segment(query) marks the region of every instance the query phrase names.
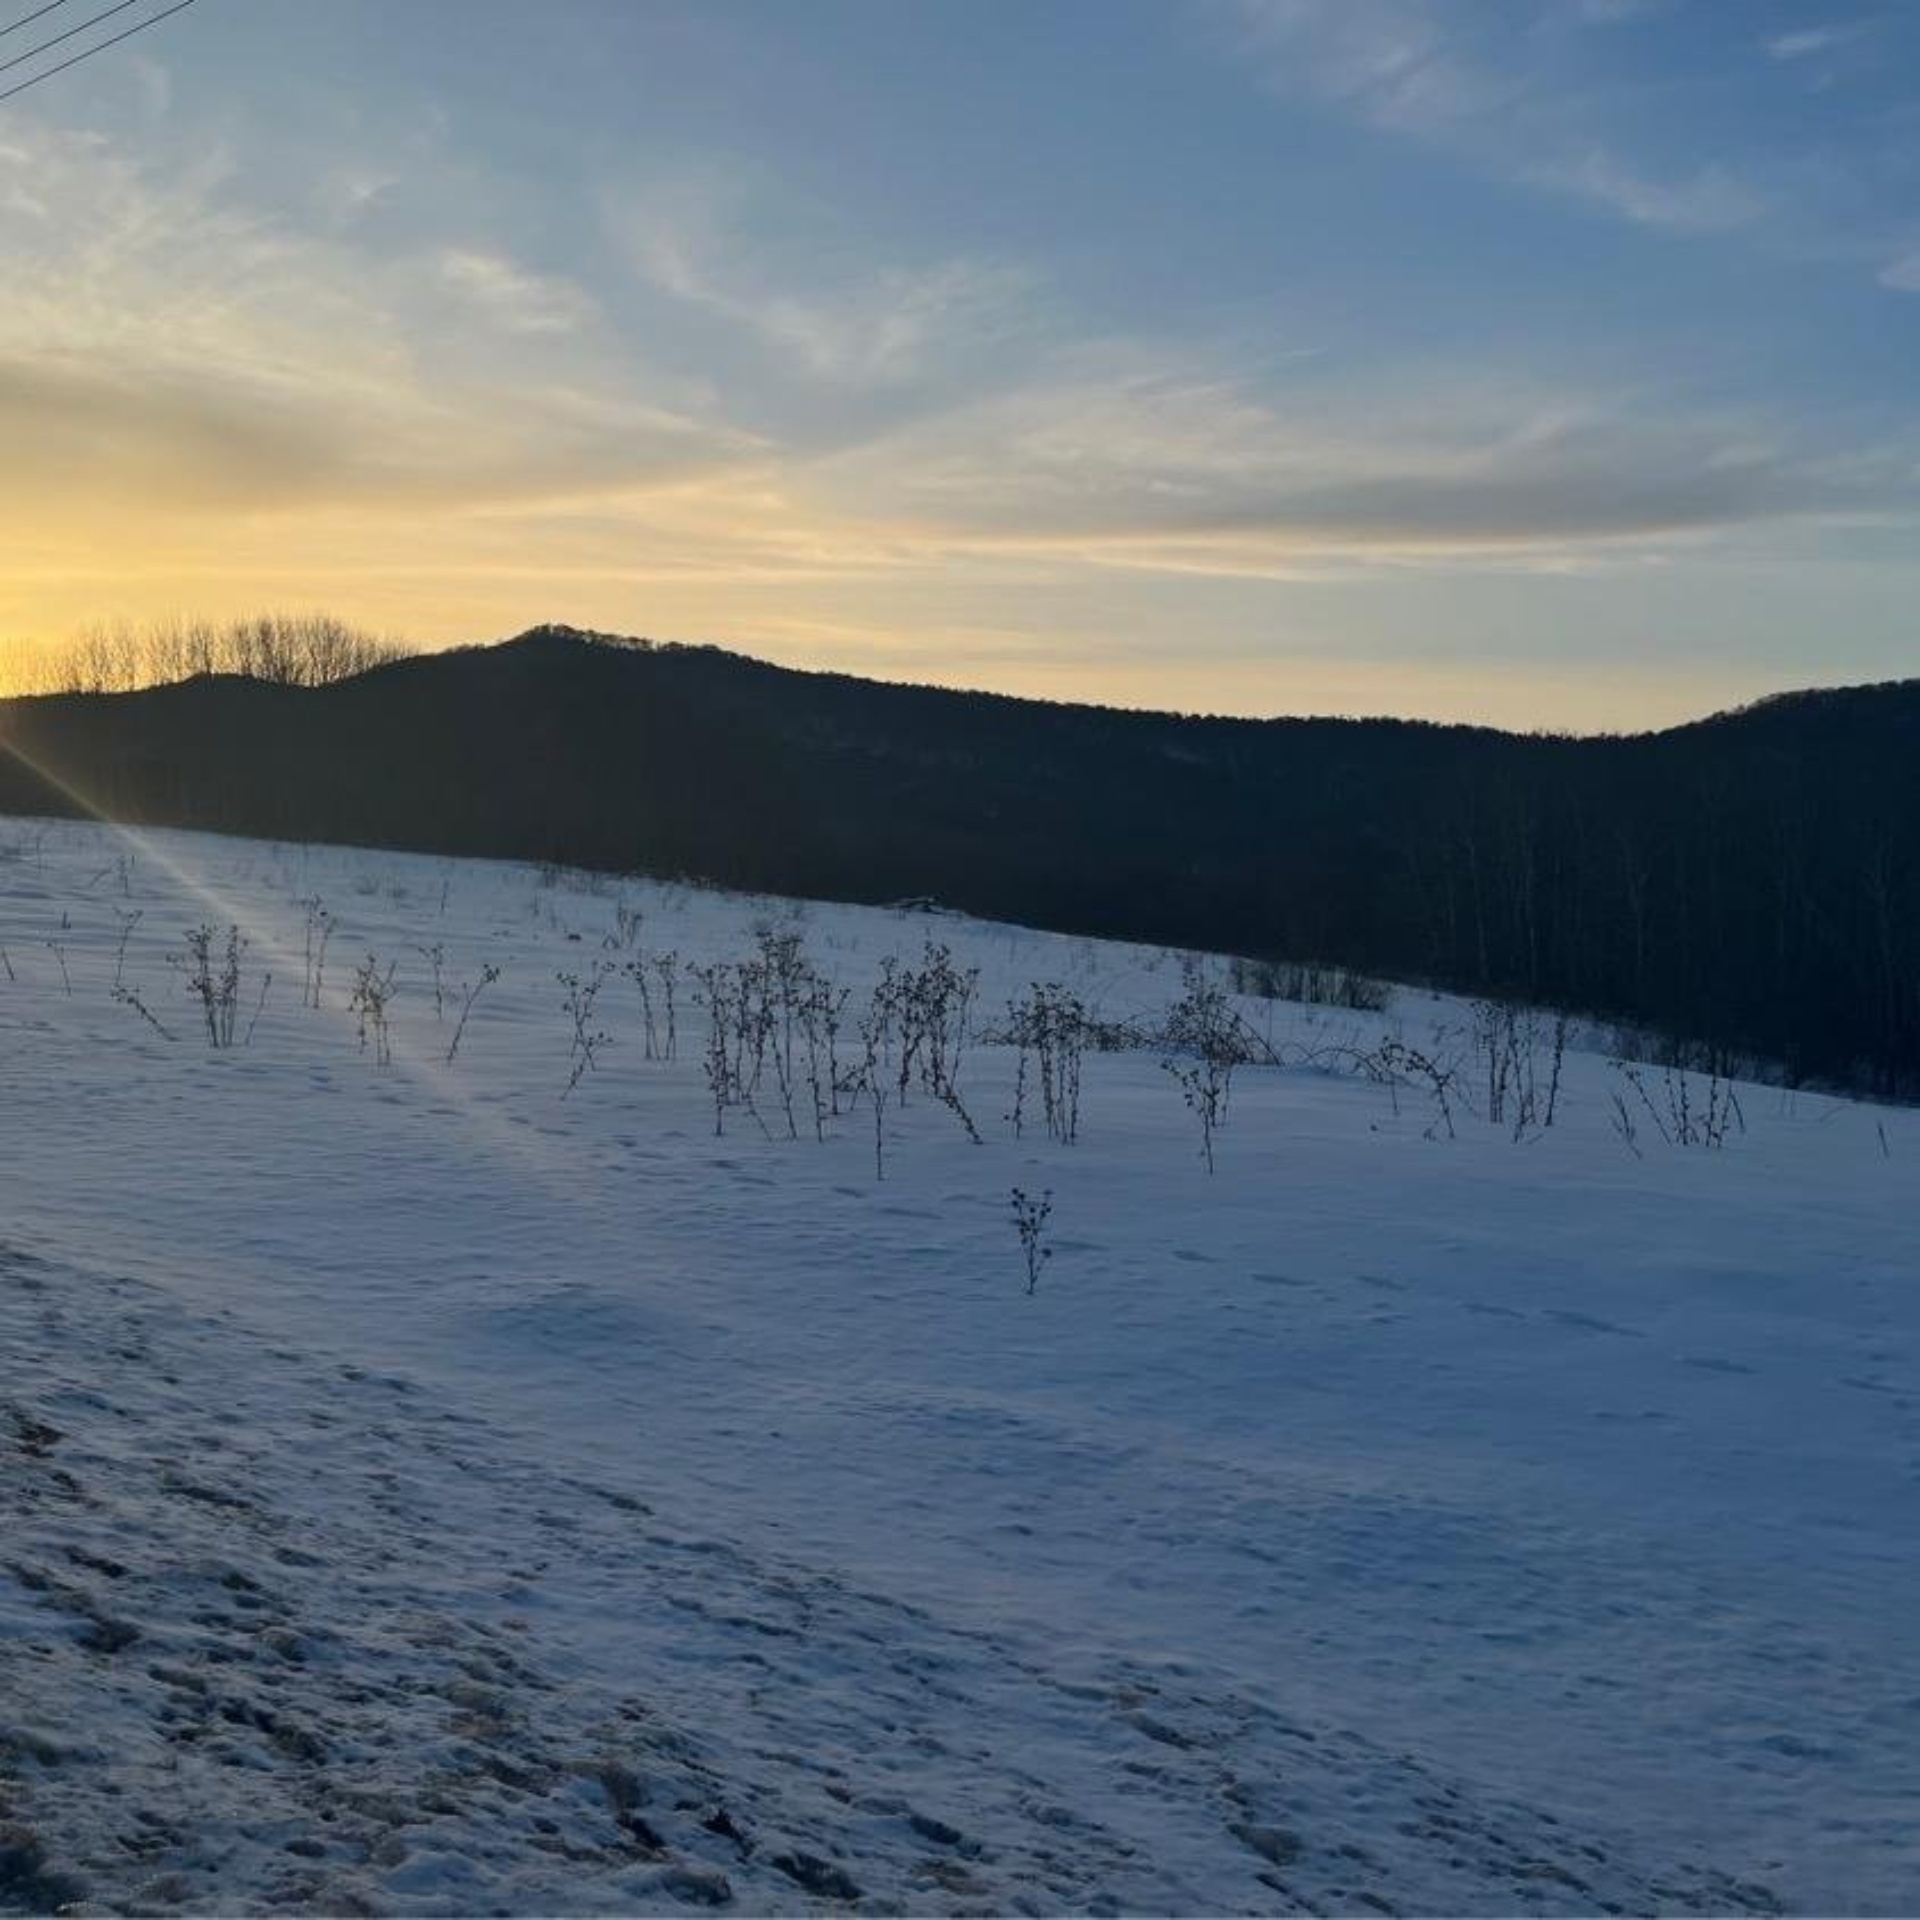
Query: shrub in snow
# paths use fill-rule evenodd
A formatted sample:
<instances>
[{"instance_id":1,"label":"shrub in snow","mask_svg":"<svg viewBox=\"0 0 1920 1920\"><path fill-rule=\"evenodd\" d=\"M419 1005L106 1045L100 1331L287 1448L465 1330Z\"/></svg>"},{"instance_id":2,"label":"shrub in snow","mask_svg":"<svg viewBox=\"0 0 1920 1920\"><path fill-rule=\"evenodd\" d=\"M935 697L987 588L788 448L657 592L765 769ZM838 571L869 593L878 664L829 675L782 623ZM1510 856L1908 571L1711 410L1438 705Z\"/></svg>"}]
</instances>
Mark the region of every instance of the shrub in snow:
<instances>
[{"instance_id":1,"label":"shrub in snow","mask_svg":"<svg viewBox=\"0 0 1920 1920\"><path fill-rule=\"evenodd\" d=\"M165 1039L171 1042L175 1037L145 1004L140 995L134 989L121 985L112 990L111 997L117 1003L127 1007Z\"/></svg>"},{"instance_id":2,"label":"shrub in snow","mask_svg":"<svg viewBox=\"0 0 1920 1920\"><path fill-rule=\"evenodd\" d=\"M1332 967L1310 962L1286 962L1233 956L1228 963L1234 991L1250 996L1367 1012L1386 1011L1392 991L1384 984L1345 967Z\"/></svg>"},{"instance_id":3,"label":"shrub in snow","mask_svg":"<svg viewBox=\"0 0 1920 1920\"><path fill-rule=\"evenodd\" d=\"M304 968L302 1004L316 1009L320 1006L327 946L332 938L335 922L318 894L299 900L304 913Z\"/></svg>"},{"instance_id":4,"label":"shrub in snow","mask_svg":"<svg viewBox=\"0 0 1920 1920\"><path fill-rule=\"evenodd\" d=\"M956 968L948 945L927 941L919 968L902 968L892 957L882 964L881 978L874 990L875 1023L884 1049L895 1049L895 1100L904 1107L910 1087L916 1084L951 1111L975 1144L982 1139L958 1091L958 1074L970 1033L971 1012L978 985L978 968Z\"/></svg>"},{"instance_id":5,"label":"shrub in snow","mask_svg":"<svg viewBox=\"0 0 1920 1920\"><path fill-rule=\"evenodd\" d=\"M383 972L371 953L364 964L356 969L348 1009L357 1016L359 1044L363 1052L372 1039L378 1065L383 1067L391 1063L389 1008L396 991L397 962L390 962Z\"/></svg>"},{"instance_id":6,"label":"shrub in snow","mask_svg":"<svg viewBox=\"0 0 1920 1920\"><path fill-rule=\"evenodd\" d=\"M1735 1086L1723 1064L1715 1059L1703 1074L1695 1075L1672 1065L1663 1066L1660 1079L1650 1088L1646 1069L1637 1063L1617 1059L1610 1064L1635 1098L1630 1104L1617 1087L1613 1093L1613 1125L1627 1145L1636 1151L1635 1110L1645 1113L1664 1142L1670 1145L1722 1149L1732 1131L1745 1132L1745 1119Z\"/></svg>"},{"instance_id":7,"label":"shrub in snow","mask_svg":"<svg viewBox=\"0 0 1920 1920\"><path fill-rule=\"evenodd\" d=\"M1030 1296L1035 1292L1044 1263L1052 1258L1052 1249L1045 1244L1046 1226L1052 1210L1052 1197L1050 1189L1035 1198L1016 1186L1011 1193L1011 1208L1024 1260L1027 1279L1026 1293Z\"/></svg>"},{"instance_id":8,"label":"shrub in snow","mask_svg":"<svg viewBox=\"0 0 1920 1920\"><path fill-rule=\"evenodd\" d=\"M204 924L186 934L186 952L170 956L170 962L184 973L187 993L200 1007L210 1047L218 1050L232 1047L240 993L241 957L247 945L237 926L230 926L216 958L214 928Z\"/></svg>"},{"instance_id":9,"label":"shrub in snow","mask_svg":"<svg viewBox=\"0 0 1920 1920\"><path fill-rule=\"evenodd\" d=\"M461 1008L445 1058L450 1065L458 1051L476 1002L482 993L502 976L499 965L489 964L483 966L479 980L460 987Z\"/></svg>"},{"instance_id":10,"label":"shrub in snow","mask_svg":"<svg viewBox=\"0 0 1920 1920\"><path fill-rule=\"evenodd\" d=\"M1473 1004L1472 1043L1485 1091L1485 1115L1490 1124L1509 1128L1515 1141L1554 1125L1571 1024L1565 1013L1552 1017L1502 1001L1482 1000Z\"/></svg>"},{"instance_id":11,"label":"shrub in snow","mask_svg":"<svg viewBox=\"0 0 1920 1920\"><path fill-rule=\"evenodd\" d=\"M119 937L116 945L113 987L116 992L124 985L124 974L127 950L133 931L143 916L142 909L123 909L116 906L114 911L120 927Z\"/></svg>"},{"instance_id":12,"label":"shrub in snow","mask_svg":"<svg viewBox=\"0 0 1920 1920\"><path fill-rule=\"evenodd\" d=\"M1078 1134L1082 1060L1092 1027L1084 1004L1076 994L1058 982L1033 984L1025 1000L1009 1001L1005 1041L1018 1049L1014 1101L1010 1118L1016 1139L1023 1134L1029 1089L1038 1089L1046 1134L1064 1144L1073 1144Z\"/></svg>"},{"instance_id":13,"label":"shrub in snow","mask_svg":"<svg viewBox=\"0 0 1920 1920\"><path fill-rule=\"evenodd\" d=\"M569 1043L569 1075L563 1098L575 1091L586 1074L597 1069L599 1048L612 1043L612 1037L597 1025L595 1009L601 987L616 970L612 962L596 961L585 977L563 971L556 976L564 990L563 1004L572 1025Z\"/></svg>"},{"instance_id":14,"label":"shrub in snow","mask_svg":"<svg viewBox=\"0 0 1920 1920\"><path fill-rule=\"evenodd\" d=\"M1232 1005L1229 996L1200 961L1190 958L1184 965L1184 992L1166 1014L1161 1037L1164 1054L1161 1067L1180 1085L1186 1105L1199 1122L1202 1139L1201 1152L1210 1175L1215 1169L1214 1138L1227 1119L1233 1074L1239 1066L1256 1062L1278 1064L1273 1048L1247 1025Z\"/></svg>"},{"instance_id":15,"label":"shrub in snow","mask_svg":"<svg viewBox=\"0 0 1920 1920\"><path fill-rule=\"evenodd\" d=\"M431 944L415 944L414 949L428 964L434 1002L436 1021L443 1021L445 1000L444 979L445 948L443 943L436 942Z\"/></svg>"}]
</instances>

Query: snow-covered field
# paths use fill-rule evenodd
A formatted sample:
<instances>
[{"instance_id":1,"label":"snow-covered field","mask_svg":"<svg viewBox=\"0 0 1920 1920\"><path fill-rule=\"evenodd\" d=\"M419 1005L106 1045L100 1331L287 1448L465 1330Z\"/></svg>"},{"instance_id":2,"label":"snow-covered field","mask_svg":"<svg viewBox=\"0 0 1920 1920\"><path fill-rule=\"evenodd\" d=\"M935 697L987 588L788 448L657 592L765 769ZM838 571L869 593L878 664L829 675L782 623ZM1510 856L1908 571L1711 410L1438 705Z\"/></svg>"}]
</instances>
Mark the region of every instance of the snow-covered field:
<instances>
[{"instance_id":1,"label":"snow-covered field","mask_svg":"<svg viewBox=\"0 0 1920 1920\"><path fill-rule=\"evenodd\" d=\"M0 831L0 1907L451 1912L665 1908L1090 1911L1908 1910L1920 1905L1920 1247L1915 1114L1744 1088L1745 1129L1718 1151L1616 1132L1608 1062L1574 1053L1552 1130L1520 1142L1461 1105L1451 1140L1420 1093L1305 1064L1396 1035L1427 1052L1459 1048L1465 1009L1407 991L1381 1016L1241 1002L1294 1065L1240 1070L1210 1178L1194 1119L1155 1050L1088 1055L1078 1144L1010 1134L1013 1051L975 1043L959 1077L981 1144L923 1094L885 1115L885 1179L865 1107L795 1141L767 1097L715 1134L691 983L681 978L678 1058L646 1059L637 989L610 974L591 1025L610 1036L575 1090L562 975L672 949L688 962L746 954L757 922L791 926L858 1007L884 957L915 965L930 935L979 972L981 1025L1034 980L1065 981L1107 1020L1156 1021L1183 989L1177 956L911 912L802 905L492 865L16 820ZM235 1046L212 1050L170 956L202 922L247 933ZM397 965L390 1066L359 1046L347 991L369 952ZM1051 1190L1051 1257L1031 1296L1008 1197ZM312 898L336 921L318 1009L301 1004ZM449 1064L458 985L497 967Z\"/></svg>"}]
</instances>

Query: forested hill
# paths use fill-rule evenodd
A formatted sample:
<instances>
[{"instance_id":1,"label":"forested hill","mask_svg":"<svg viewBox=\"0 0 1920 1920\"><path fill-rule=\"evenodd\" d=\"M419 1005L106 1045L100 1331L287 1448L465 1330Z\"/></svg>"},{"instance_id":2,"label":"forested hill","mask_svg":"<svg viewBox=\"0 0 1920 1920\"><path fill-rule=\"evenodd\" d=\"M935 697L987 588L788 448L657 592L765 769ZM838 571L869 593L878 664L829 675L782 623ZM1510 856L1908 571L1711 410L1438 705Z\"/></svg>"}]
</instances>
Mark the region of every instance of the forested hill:
<instances>
[{"instance_id":1,"label":"forested hill","mask_svg":"<svg viewBox=\"0 0 1920 1920\"><path fill-rule=\"evenodd\" d=\"M1920 680L1794 696L1653 735L1574 740L1397 721L1205 719L1061 705L791 671L709 648L652 647L542 628L503 646L414 658L316 689L216 676L143 692L0 702L0 811L97 812L125 821L680 874L781 893L866 900L929 895L958 908L1059 928L1350 964L1377 972L1558 1003L1779 1062L1791 1075L1920 1096Z\"/></svg>"}]
</instances>

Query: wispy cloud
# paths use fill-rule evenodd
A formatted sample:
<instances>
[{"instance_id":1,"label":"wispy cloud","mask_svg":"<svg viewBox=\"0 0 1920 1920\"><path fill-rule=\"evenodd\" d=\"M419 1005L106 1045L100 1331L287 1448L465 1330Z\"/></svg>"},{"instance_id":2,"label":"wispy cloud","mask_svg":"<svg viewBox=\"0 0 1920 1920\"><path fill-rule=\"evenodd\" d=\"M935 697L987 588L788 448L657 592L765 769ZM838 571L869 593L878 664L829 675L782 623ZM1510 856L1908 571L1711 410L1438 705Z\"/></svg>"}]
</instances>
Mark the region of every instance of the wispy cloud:
<instances>
[{"instance_id":1,"label":"wispy cloud","mask_svg":"<svg viewBox=\"0 0 1920 1920\"><path fill-rule=\"evenodd\" d=\"M965 255L910 262L879 260L836 228L829 214L792 197L770 197L736 182L710 176L643 183L616 203L610 220L636 270L654 289L748 336L807 377L855 388L904 386L993 351L1032 327L1040 288L1030 272L1011 263Z\"/></svg>"},{"instance_id":2,"label":"wispy cloud","mask_svg":"<svg viewBox=\"0 0 1920 1920\"><path fill-rule=\"evenodd\" d=\"M1121 568L1187 577L1301 578L1382 565L1573 564L1770 520L1844 515L1906 500L1894 466L1836 473L1765 422L1449 366L1356 384L1315 361L1243 366L1226 354L1095 332L1064 338L1047 290L1029 273L970 258L889 263L843 237L829 272L816 245L756 248L746 216L696 218L665 194L622 229L651 294L740 332L757 347L758 378L909 398L839 420L828 435L758 431L732 406L692 403L628 351L623 322L571 280L532 272L501 246L465 244L384 259L335 237L294 234L235 209L217 152L155 181L93 140L14 141L0 156L0 184L38 195L0 230L33 270L0 317L0 506L45 527L109 509L175 528L215 510L257 521L277 515L411 516L426 510L511 521L527 562L679 581L847 579L945 568ZM1640 218L1689 228L1738 215L1710 181L1691 197L1641 200ZM94 236L76 247L66 212L84 200L97 213ZM1644 190L1594 164L1589 189L1623 195ZM484 316L486 328L448 331L452 308Z\"/></svg>"},{"instance_id":3,"label":"wispy cloud","mask_svg":"<svg viewBox=\"0 0 1920 1920\"><path fill-rule=\"evenodd\" d=\"M752 437L684 410L609 344L570 363L565 373L527 356L548 335L576 336L597 318L591 301L571 283L529 273L496 249L442 249L424 278L410 258L387 259L250 215L226 190L232 163L217 146L169 168L131 162L94 137L16 131L0 154L0 234L21 281L0 317L0 499L39 516L136 503L149 519L169 519L216 504L251 513L400 501L443 505L637 487L750 457ZM448 301L485 316L489 333L446 344Z\"/></svg>"},{"instance_id":4,"label":"wispy cloud","mask_svg":"<svg viewBox=\"0 0 1920 1920\"><path fill-rule=\"evenodd\" d=\"M1845 472L1752 419L1677 410L1631 394L1573 395L1535 387L1515 375L1474 377L1429 368L1417 387L1362 391L1334 386L1265 394L1195 368L1154 368L1115 350L974 408L911 428L823 464L811 476L843 513L891 518L923 535L1030 552L1049 548L1103 563L1191 572L1290 574L1304 569L1509 558L1597 559L1620 547L1690 541L1767 521L1913 511L1917 490L1896 461Z\"/></svg>"},{"instance_id":5,"label":"wispy cloud","mask_svg":"<svg viewBox=\"0 0 1920 1920\"><path fill-rule=\"evenodd\" d=\"M1885 265L1879 275L1880 284L1897 291L1920 294L1920 248L1892 260Z\"/></svg>"},{"instance_id":6,"label":"wispy cloud","mask_svg":"<svg viewBox=\"0 0 1920 1920\"><path fill-rule=\"evenodd\" d=\"M328 167L319 177L314 188L315 204L328 225L337 228L349 226L383 204L401 182L397 173L372 170L356 165Z\"/></svg>"},{"instance_id":7,"label":"wispy cloud","mask_svg":"<svg viewBox=\"0 0 1920 1920\"><path fill-rule=\"evenodd\" d=\"M1764 42L1766 53L1774 60L1784 62L1801 60L1830 51L1842 43L1849 36L1844 30L1828 27L1787 32L1773 36Z\"/></svg>"},{"instance_id":8,"label":"wispy cloud","mask_svg":"<svg viewBox=\"0 0 1920 1920\"><path fill-rule=\"evenodd\" d=\"M533 334L574 332L596 318L596 305L582 289L567 279L530 272L497 252L467 248L452 248L441 251L436 265L443 283L508 332Z\"/></svg>"},{"instance_id":9,"label":"wispy cloud","mask_svg":"<svg viewBox=\"0 0 1920 1920\"><path fill-rule=\"evenodd\" d=\"M1768 203L1757 190L1721 165L1709 164L1688 177L1666 180L1647 177L1605 152L1594 150L1574 162L1544 168L1537 176L1543 183L1559 187L1636 224L1679 235L1725 234L1753 225L1765 215Z\"/></svg>"},{"instance_id":10,"label":"wispy cloud","mask_svg":"<svg viewBox=\"0 0 1920 1920\"><path fill-rule=\"evenodd\" d=\"M1271 84L1286 91L1305 86L1352 109L1376 126L1414 134L1437 135L1510 107L1527 86L1523 75L1499 70L1462 49L1446 13L1418 0L1238 0L1234 10L1246 45L1269 57L1266 69Z\"/></svg>"},{"instance_id":11,"label":"wispy cloud","mask_svg":"<svg viewBox=\"0 0 1920 1920\"><path fill-rule=\"evenodd\" d=\"M1425 0L1232 0L1241 46L1254 54L1270 88L1284 96L1307 92L1381 130L1445 149L1469 166L1527 188L1558 193L1621 220L1677 236L1721 235L1756 225L1769 210L1768 196L1733 158L1709 155L1683 167L1633 154L1619 124L1617 93L1592 87L1554 24L1560 16L1578 26L1624 26L1653 11L1647 5L1603 0L1536 11L1474 12Z\"/></svg>"},{"instance_id":12,"label":"wispy cloud","mask_svg":"<svg viewBox=\"0 0 1920 1920\"><path fill-rule=\"evenodd\" d=\"M1671 0L1571 0L1573 15L1583 24L1595 27L1610 27L1641 19L1657 13L1671 4Z\"/></svg>"}]
</instances>

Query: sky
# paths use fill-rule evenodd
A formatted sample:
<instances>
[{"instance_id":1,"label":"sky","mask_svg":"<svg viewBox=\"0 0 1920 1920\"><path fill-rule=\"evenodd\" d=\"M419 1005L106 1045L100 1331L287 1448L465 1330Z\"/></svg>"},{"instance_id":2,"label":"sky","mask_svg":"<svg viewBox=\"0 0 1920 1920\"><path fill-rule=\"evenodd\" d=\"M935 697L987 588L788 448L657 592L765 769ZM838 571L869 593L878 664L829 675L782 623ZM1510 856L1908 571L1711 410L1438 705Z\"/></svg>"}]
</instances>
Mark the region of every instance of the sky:
<instances>
[{"instance_id":1,"label":"sky","mask_svg":"<svg viewBox=\"0 0 1920 1920\"><path fill-rule=\"evenodd\" d=\"M0 657L104 621L316 608L429 645L497 638L543 621L732 646L795 665L1191 711L1397 713L1579 730L1656 725L1782 688L1920 673L1920 5L1895 0L547 0L199 0L182 14L0 106ZM69 0L0 40L2 63L108 2Z\"/></svg>"}]
</instances>

